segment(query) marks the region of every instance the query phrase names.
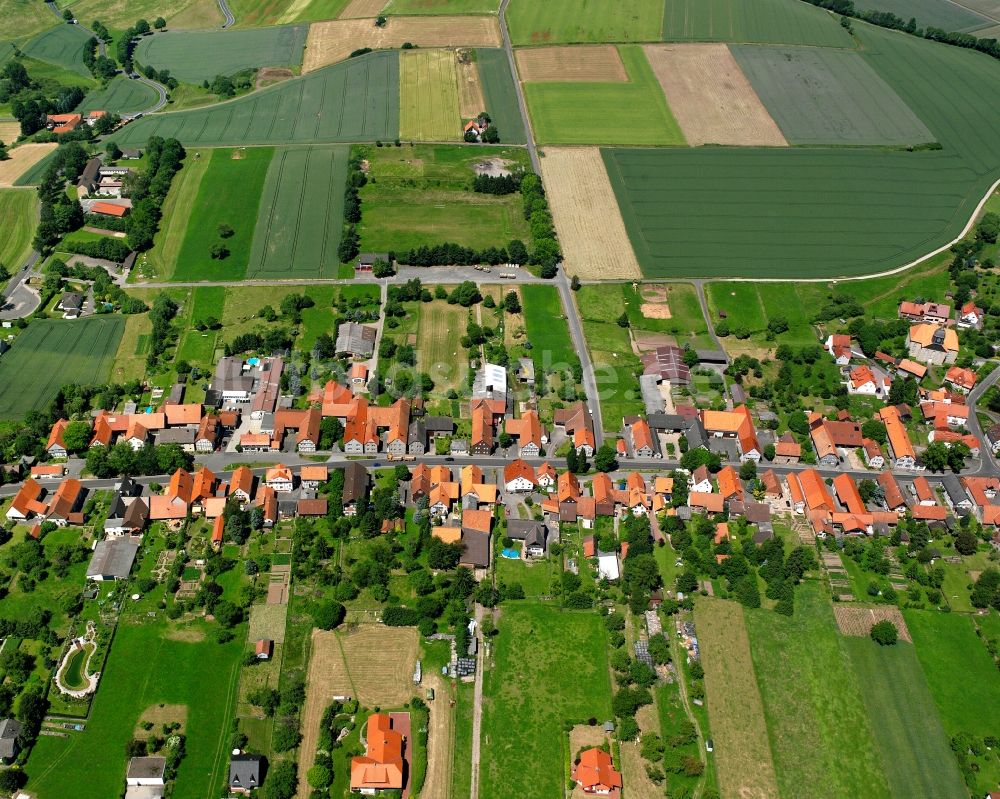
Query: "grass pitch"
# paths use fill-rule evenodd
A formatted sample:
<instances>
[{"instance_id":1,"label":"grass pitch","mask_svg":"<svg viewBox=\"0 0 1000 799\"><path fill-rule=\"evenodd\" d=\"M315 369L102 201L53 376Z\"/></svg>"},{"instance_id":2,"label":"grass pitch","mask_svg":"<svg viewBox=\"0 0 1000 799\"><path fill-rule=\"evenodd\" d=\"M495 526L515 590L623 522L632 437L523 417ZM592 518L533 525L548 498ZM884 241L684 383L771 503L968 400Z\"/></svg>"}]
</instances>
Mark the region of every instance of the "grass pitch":
<instances>
[{"instance_id":1,"label":"grass pitch","mask_svg":"<svg viewBox=\"0 0 1000 799\"><path fill-rule=\"evenodd\" d=\"M64 23L37 36L23 46L22 51L29 57L54 64L88 78L92 75L83 62L84 47L90 36L78 26Z\"/></svg>"},{"instance_id":2,"label":"grass pitch","mask_svg":"<svg viewBox=\"0 0 1000 799\"><path fill-rule=\"evenodd\" d=\"M738 0L666 0L663 16L662 39L669 41L707 41L777 43L831 47L853 48L854 44L849 34L840 26L836 17L822 9L796 0L756 0L752 4Z\"/></svg>"},{"instance_id":3,"label":"grass pitch","mask_svg":"<svg viewBox=\"0 0 1000 799\"><path fill-rule=\"evenodd\" d=\"M117 113L121 115L137 113L154 105L158 98L157 91L144 82L116 76L107 86L88 93L77 110L84 113L94 110L106 110L111 113Z\"/></svg>"},{"instance_id":4,"label":"grass pitch","mask_svg":"<svg viewBox=\"0 0 1000 799\"><path fill-rule=\"evenodd\" d=\"M61 386L67 384L93 385L106 381L125 326L125 319L120 316L99 316L81 320L36 320L15 340L10 351L0 359L0 418L21 419L28 411L46 407Z\"/></svg>"},{"instance_id":5,"label":"grass pitch","mask_svg":"<svg viewBox=\"0 0 1000 799\"><path fill-rule=\"evenodd\" d=\"M506 15L512 40L517 45L598 42L633 42L659 40L664 8L663 0L622 0L614 3L589 0L550 0L546 2L531 0L513 0Z\"/></svg>"},{"instance_id":6,"label":"grass pitch","mask_svg":"<svg viewBox=\"0 0 1000 799\"><path fill-rule=\"evenodd\" d=\"M459 141L462 137L462 122L460 116L455 52L450 50L428 50L418 49L403 51L400 55L400 138L421 141Z\"/></svg>"},{"instance_id":7,"label":"grass pitch","mask_svg":"<svg viewBox=\"0 0 1000 799\"><path fill-rule=\"evenodd\" d=\"M0 189L0 263L12 273L19 269L30 250L30 244L39 213L39 204L36 192L23 189Z\"/></svg>"}]
</instances>

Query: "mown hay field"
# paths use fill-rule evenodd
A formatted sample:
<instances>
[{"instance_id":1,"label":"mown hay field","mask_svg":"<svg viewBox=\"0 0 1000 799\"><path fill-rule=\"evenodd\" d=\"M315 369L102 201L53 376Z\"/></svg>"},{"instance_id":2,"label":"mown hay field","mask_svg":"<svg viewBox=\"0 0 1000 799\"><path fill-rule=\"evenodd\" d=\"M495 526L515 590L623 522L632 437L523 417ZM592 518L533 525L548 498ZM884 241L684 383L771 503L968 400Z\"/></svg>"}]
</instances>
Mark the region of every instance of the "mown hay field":
<instances>
[{"instance_id":1,"label":"mown hay field","mask_svg":"<svg viewBox=\"0 0 1000 799\"><path fill-rule=\"evenodd\" d=\"M297 67L301 64L308 26L298 25L257 29L214 31L171 31L142 38L136 48L136 58L143 64L167 70L180 81L199 84L204 80L212 81L216 75L229 75L244 69L271 66Z\"/></svg>"},{"instance_id":2,"label":"mown hay field","mask_svg":"<svg viewBox=\"0 0 1000 799\"><path fill-rule=\"evenodd\" d=\"M746 799L761 799L778 796L778 786L768 738L761 695L755 680L749 642L742 608L738 603L708 598L698 600L695 609L695 622L701 647L711 734L717 745L715 758L720 790L724 796L736 796ZM733 690L736 684L742 685L741 690Z\"/></svg>"},{"instance_id":3,"label":"mown hay field","mask_svg":"<svg viewBox=\"0 0 1000 799\"><path fill-rule=\"evenodd\" d=\"M576 47L562 46L526 48L518 49L515 54L520 80L527 82L576 81L605 82L627 82L628 76L617 49L614 45L581 45Z\"/></svg>"},{"instance_id":4,"label":"mown hay field","mask_svg":"<svg viewBox=\"0 0 1000 799\"><path fill-rule=\"evenodd\" d=\"M338 15L338 19L372 18L378 16L379 14L386 5L386 0L351 0L345 7L343 11Z\"/></svg>"},{"instance_id":5,"label":"mown hay field","mask_svg":"<svg viewBox=\"0 0 1000 799\"><path fill-rule=\"evenodd\" d=\"M543 3L532 0L513 0L506 14L512 40L515 45L528 45L597 42L630 42L655 41L659 39L664 6L662 0L621 0L617 2L592 3L587 0L549 0Z\"/></svg>"},{"instance_id":6,"label":"mown hay field","mask_svg":"<svg viewBox=\"0 0 1000 799\"><path fill-rule=\"evenodd\" d=\"M629 77L628 83L577 82L525 83L524 90L536 139L539 144L656 145L680 145L685 143L683 135L668 106L662 90L640 46L620 46L619 52Z\"/></svg>"},{"instance_id":7,"label":"mown hay field","mask_svg":"<svg viewBox=\"0 0 1000 799\"><path fill-rule=\"evenodd\" d=\"M840 26L837 17L822 9L796 0L755 0L752 4L740 0L666 0L663 14L662 39L668 41L704 41L778 43L832 47L854 48L850 34Z\"/></svg>"},{"instance_id":8,"label":"mown hay field","mask_svg":"<svg viewBox=\"0 0 1000 799\"><path fill-rule=\"evenodd\" d=\"M400 55L400 137L407 140L428 141L457 141L462 139L462 132L455 53L451 50L435 49L404 50Z\"/></svg>"},{"instance_id":9,"label":"mown hay field","mask_svg":"<svg viewBox=\"0 0 1000 799\"><path fill-rule=\"evenodd\" d=\"M398 53L387 52L369 54L297 79L266 88L247 96L207 108L149 116L129 125L114 137L120 146L143 146L151 135L179 138L186 146L213 145L322 143L352 141L392 140L398 136L399 93L398 80Z\"/></svg>"},{"instance_id":10,"label":"mown hay field","mask_svg":"<svg viewBox=\"0 0 1000 799\"><path fill-rule=\"evenodd\" d=\"M144 82L119 76L110 81L107 86L89 92L77 110L84 113L94 110L105 110L122 115L137 113L154 105L158 97L157 91Z\"/></svg>"},{"instance_id":11,"label":"mown hay field","mask_svg":"<svg viewBox=\"0 0 1000 799\"><path fill-rule=\"evenodd\" d=\"M418 356L417 369L429 374L434 382L434 395L445 397L450 389L462 390L468 370L467 359L459 342L466 329L469 311L459 305L449 305L445 300L436 300L422 309L417 335L416 349Z\"/></svg>"},{"instance_id":12,"label":"mown hay field","mask_svg":"<svg viewBox=\"0 0 1000 799\"><path fill-rule=\"evenodd\" d=\"M473 118L486 109L486 103L479 75L478 63L473 58L475 51L456 51L456 69L458 86L459 112L463 120ZM458 56L462 53L466 53L464 59Z\"/></svg>"},{"instance_id":13,"label":"mown hay field","mask_svg":"<svg viewBox=\"0 0 1000 799\"><path fill-rule=\"evenodd\" d=\"M517 99L517 91L506 54L502 49L490 48L480 48L476 50L477 58L476 66L485 102L485 108L498 132L503 143L522 144L526 143L526 128Z\"/></svg>"},{"instance_id":14,"label":"mown hay field","mask_svg":"<svg viewBox=\"0 0 1000 799\"><path fill-rule=\"evenodd\" d=\"M92 77L83 60L84 48L90 37L81 27L64 23L37 36L24 45L22 50L26 56L54 64L86 77Z\"/></svg>"},{"instance_id":15,"label":"mown hay field","mask_svg":"<svg viewBox=\"0 0 1000 799\"><path fill-rule=\"evenodd\" d=\"M30 177L28 173L58 146L54 143L26 143L8 150L9 160L0 161L0 188L20 185L22 178L26 180Z\"/></svg>"}]
</instances>

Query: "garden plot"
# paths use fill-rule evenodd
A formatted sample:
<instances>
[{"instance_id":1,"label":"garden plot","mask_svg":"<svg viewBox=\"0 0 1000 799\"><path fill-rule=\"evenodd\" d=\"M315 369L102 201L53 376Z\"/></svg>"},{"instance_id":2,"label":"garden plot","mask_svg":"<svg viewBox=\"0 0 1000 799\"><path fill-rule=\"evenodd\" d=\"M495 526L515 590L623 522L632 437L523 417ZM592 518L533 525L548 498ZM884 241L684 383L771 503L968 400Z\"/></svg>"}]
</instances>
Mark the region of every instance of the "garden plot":
<instances>
[{"instance_id":1,"label":"garden plot","mask_svg":"<svg viewBox=\"0 0 1000 799\"><path fill-rule=\"evenodd\" d=\"M877 623L884 620L892 622L898 631L900 639L912 643L912 639L902 614L898 607L894 605L887 605L872 607L848 606L839 604L834 606L834 611L839 631L844 635L856 637L868 637L872 627Z\"/></svg>"},{"instance_id":2,"label":"garden plot","mask_svg":"<svg viewBox=\"0 0 1000 799\"><path fill-rule=\"evenodd\" d=\"M572 47L543 47L516 50L516 60L520 79L525 82L578 81L605 82L627 82L628 76L618 51L613 45L583 45Z\"/></svg>"}]
</instances>

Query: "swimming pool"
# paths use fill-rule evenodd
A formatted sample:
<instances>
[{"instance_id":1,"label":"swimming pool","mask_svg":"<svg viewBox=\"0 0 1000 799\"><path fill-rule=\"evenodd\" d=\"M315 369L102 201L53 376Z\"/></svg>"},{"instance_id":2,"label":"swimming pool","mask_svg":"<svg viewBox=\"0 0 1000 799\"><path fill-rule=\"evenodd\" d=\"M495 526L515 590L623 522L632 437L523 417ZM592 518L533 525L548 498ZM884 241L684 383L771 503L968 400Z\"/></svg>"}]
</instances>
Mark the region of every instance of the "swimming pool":
<instances>
[{"instance_id":1,"label":"swimming pool","mask_svg":"<svg viewBox=\"0 0 1000 799\"><path fill-rule=\"evenodd\" d=\"M503 549L501 554L504 558L511 559L519 559L521 554L515 549Z\"/></svg>"}]
</instances>

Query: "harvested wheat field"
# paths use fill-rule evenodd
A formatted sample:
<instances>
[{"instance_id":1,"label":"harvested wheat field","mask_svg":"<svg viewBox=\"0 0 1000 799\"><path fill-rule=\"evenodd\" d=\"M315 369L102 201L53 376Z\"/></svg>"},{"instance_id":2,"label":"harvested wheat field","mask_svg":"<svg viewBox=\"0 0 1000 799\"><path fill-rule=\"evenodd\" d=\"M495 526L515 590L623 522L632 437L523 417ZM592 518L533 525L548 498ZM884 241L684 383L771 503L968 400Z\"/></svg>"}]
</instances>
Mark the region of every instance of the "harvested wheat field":
<instances>
[{"instance_id":1,"label":"harvested wheat field","mask_svg":"<svg viewBox=\"0 0 1000 799\"><path fill-rule=\"evenodd\" d=\"M520 79L525 82L553 82L566 81L589 82L627 82L628 76L618 51L614 45L591 45L531 48L516 50L516 60Z\"/></svg>"},{"instance_id":2,"label":"harvested wheat field","mask_svg":"<svg viewBox=\"0 0 1000 799\"><path fill-rule=\"evenodd\" d=\"M58 146L56 143L30 143L20 145L8 151L9 159L4 161L0 161L0 188L10 188L18 178Z\"/></svg>"},{"instance_id":3,"label":"harvested wheat field","mask_svg":"<svg viewBox=\"0 0 1000 799\"><path fill-rule=\"evenodd\" d=\"M387 0L350 0L337 19L347 19L370 18L376 17L387 4Z\"/></svg>"},{"instance_id":4,"label":"harvested wheat field","mask_svg":"<svg viewBox=\"0 0 1000 799\"><path fill-rule=\"evenodd\" d=\"M547 148L541 161L542 175L564 257L564 264L568 272L583 278L640 278L641 273L598 148Z\"/></svg>"},{"instance_id":5,"label":"harvested wheat field","mask_svg":"<svg viewBox=\"0 0 1000 799\"><path fill-rule=\"evenodd\" d=\"M416 16L412 17L390 17L383 27L376 27L373 19L344 19L314 23L310 26L302 67L304 73L344 60L355 50L367 47L374 49L395 49L408 42L421 47L499 47L501 42L497 18L490 16L439 17L435 16Z\"/></svg>"},{"instance_id":6,"label":"harvested wheat field","mask_svg":"<svg viewBox=\"0 0 1000 799\"><path fill-rule=\"evenodd\" d=\"M855 637L867 637L873 625L884 620L890 620L897 628L900 639L912 643L911 637L900 609L896 606L860 607L856 605L834 604L834 611L839 631L845 635Z\"/></svg>"},{"instance_id":7,"label":"harvested wheat field","mask_svg":"<svg viewBox=\"0 0 1000 799\"><path fill-rule=\"evenodd\" d=\"M20 123L16 121L0 121L0 141L9 146L15 141L20 134Z\"/></svg>"},{"instance_id":8,"label":"harvested wheat field","mask_svg":"<svg viewBox=\"0 0 1000 799\"><path fill-rule=\"evenodd\" d=\"M480 81L477 63L473 61L468 51L460 50L456 52L459 104L460 114L463 119L470 119L487 109Z\"/></svg>"},{"instance_id":9,"label":"harvested wheat field","mask_svg":"<svg viewBox=\"0 0 1000 799\"><path fill-rule=\"evenodd\" d=\"M648 60L688 143L694 146L706 144L757 146L787 146L787 142L728 48L725 44L693 44L657 44L644 46Z\"/></svg>"}]
</instances>

